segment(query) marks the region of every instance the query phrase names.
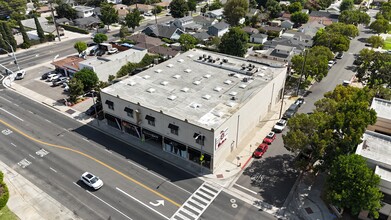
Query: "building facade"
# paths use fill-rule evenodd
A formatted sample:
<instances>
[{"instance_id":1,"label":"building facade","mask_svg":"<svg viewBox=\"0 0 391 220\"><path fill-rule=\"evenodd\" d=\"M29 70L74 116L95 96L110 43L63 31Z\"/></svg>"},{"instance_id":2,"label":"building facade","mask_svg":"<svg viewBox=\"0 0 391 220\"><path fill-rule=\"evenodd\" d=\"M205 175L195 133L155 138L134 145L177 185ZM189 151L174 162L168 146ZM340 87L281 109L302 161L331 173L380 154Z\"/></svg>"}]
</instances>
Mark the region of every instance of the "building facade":
<instances>
[{"instance_id":1,"label":"building facade","mask_svg":"<svg viewBox=\"0 0 391 220\"><path fill-rule=\"evenodd\" d=\"M195 171L201 167L212 173L218 168L231 152L239 146L244 138L281 99L282 90L287 71L286 67L275 68L247 62L245 59L194 49L106 88L101 91L101 98L106 121L109 125L126 133L156 146L157 154L165 153L176 155L178 159L186 162L187 166L183 168Z\"/></svg>"}]
</instances>

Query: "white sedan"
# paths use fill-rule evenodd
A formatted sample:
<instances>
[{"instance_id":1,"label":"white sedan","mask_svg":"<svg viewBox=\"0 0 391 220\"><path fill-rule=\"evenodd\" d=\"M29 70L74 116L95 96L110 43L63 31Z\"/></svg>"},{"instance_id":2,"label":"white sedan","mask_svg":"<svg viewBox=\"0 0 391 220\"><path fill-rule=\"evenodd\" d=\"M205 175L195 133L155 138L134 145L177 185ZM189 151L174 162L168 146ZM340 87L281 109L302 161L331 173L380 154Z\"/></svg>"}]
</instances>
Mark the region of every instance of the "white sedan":
<instances>
[{"instance_id":1,"label":"white sedan","mask_svg":"<svg viewBox=\"0 0 391 220\"><path fill-rule=\"evenodd\" d=\"M103 181L93 174L88 172L84 172L81 177L81 181L82 181L88 186L96 190L100 189L103 185Z\"/></svg>"},{"instance_id":2,"label":"white sedan","mask_svg":"<svg viewBox=\"0 0 391 220\"><path fill-rule=\"evenodd\" d=\"M281 132L285 129L287 122L287 121L283 119L281 119L274 125L273 130L273 131L277 132Z\"/></svg>"},{"instance_id":3,"label":"white sedan","mask_svg":"<svg viewBox=\"0 0 391 220\"><path fill-rule=\"evenodd\" d=\"M15 74L15 80L20 80L24 78L26 72L24 71L26 70L19 70L21 71L17 71Z\"/></svg>"}]
</instances>

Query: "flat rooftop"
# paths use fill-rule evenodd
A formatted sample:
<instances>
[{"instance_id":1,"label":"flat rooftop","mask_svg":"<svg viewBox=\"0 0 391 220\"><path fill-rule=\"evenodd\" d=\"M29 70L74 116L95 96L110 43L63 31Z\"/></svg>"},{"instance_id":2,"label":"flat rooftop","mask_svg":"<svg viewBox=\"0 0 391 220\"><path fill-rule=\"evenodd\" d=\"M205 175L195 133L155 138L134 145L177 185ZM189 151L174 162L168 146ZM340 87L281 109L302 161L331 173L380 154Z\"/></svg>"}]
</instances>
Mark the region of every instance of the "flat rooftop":
<instances>
[{"instance_id":1,"label":"flat rooftop","mask_svg":"<svg viewBox=\"0 0 391 220\"><path fill-rule=\"evenodd\" d=\"M391 136L389 136L367 130L363 136L363 142L358 146L356 150L356 154L360 155L369 160L373 161L377 165L382 166L389 169L391 168Z\"/></svg>"},{"instance_id":2,"label":"flat rooftop","mask_svg":"<svg viewBox=\"0 0 391 220\"><path fill-rule=\"evenodd\" d=\"M386 100L377 98L374 98L371 105L371 108L375 110L377 114L377 117L388 119L390 119L391 121L391 102L390 100Z\"/></svg>"},{"instance_id":3,"label":"flat rooftop","mask_svg":"<svg viewBox=\"0 0 391 220\"><path fill-rule=\"evenodd\" d=\"M183 120L187 119L189 123L197 125L208 129L217 128L230 117L245 103L261 90L274 78L279 74L286 74L286 68L275 68L252 63L248 62L242 58L229 56L196 49L194 49L119 82L102 90L105 93L115 97L119 96L122 99L142 106L158 112L162 111L166 115Z\"/></svg>"}]
</instances>

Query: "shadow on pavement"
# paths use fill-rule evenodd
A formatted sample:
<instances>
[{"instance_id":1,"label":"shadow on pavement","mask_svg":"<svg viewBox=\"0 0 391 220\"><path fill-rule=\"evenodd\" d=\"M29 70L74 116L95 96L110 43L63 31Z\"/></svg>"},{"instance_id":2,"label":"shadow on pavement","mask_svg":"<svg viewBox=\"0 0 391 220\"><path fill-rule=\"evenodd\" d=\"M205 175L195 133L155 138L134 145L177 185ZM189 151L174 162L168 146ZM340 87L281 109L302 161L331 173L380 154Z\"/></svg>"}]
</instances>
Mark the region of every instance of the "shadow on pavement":
<instances>
[{"instance_id":1,"label":"shadow on pavement","mask_svg":"<svg viewBox=\"0 0 391 220\"><path fill-rule=\"evenodd\" d=\"M251 187L259 189L258 193L260 194L264 202L277 207L281 207L286 199L298 176L299 172L294 169L294 155L284 154L271 157L265 158L258 161L254 161L249 167L244 170L243 175L250 177L251 183Z\"/></svg>"}]
</instances>

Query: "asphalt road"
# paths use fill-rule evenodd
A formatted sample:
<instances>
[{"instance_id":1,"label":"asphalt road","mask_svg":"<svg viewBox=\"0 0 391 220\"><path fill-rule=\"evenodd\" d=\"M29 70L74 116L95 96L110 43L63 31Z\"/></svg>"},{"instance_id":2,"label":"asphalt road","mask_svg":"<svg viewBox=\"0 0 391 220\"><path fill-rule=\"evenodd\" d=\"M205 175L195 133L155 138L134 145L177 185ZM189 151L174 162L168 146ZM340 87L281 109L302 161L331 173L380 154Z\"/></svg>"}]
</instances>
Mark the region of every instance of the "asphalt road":
<instances>
[{"instance_id":1,"label":"asphalt road","mask_svg":"<svg viewBox=\"0 0 391 220\"><path fill-rule=\"evenodd\" d=\"M162 219L171 217L177 209L201 184L200 180L168 164L135 149L117 140L103 134L87 126L82 125L40 104L25 98L8 90L3 90L0 96L0 127L2 139L0 143L1 152L0 159L15 170L84 219L140 219ZM89 171L101 177L105 184L99 191L92 191L79 181L80 175L85 171ZM165 205L154 206L158 200L165 200Z\"/></svg>"}]
</instances>

